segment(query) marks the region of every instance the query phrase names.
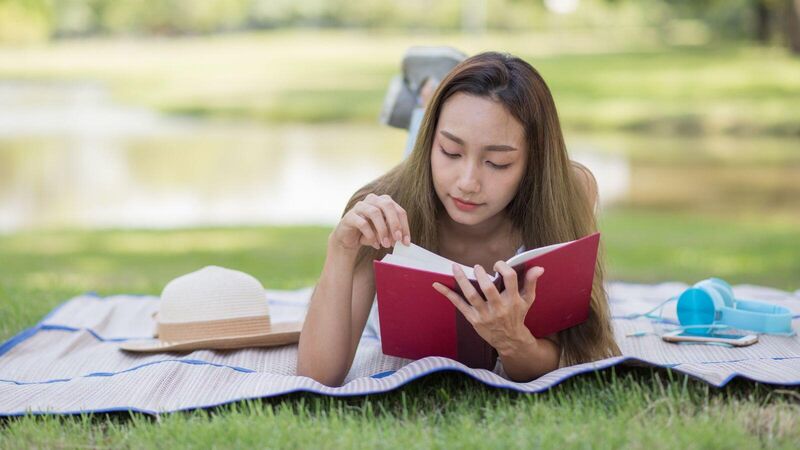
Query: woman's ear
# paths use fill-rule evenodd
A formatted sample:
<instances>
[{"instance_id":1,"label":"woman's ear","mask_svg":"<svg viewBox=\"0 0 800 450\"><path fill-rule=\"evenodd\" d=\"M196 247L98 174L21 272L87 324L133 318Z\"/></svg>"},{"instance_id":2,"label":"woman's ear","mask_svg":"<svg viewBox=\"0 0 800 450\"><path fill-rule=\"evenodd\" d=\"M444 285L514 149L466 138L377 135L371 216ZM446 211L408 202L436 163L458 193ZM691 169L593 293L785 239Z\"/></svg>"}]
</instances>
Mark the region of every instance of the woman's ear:
<instances>
[{"instance_id":1,"label":"woman's ear","mask_svg":"<svg viewBox=\"0 0 800 450\"><path fill-rule=\"evenodd\" d=\"M595 212L598 200L598 188L596 179L590 170L583 165L575 161L571 161L574 176L577 181L584 192L590 204L591 210Z\"/></svg>"}]
</instances>

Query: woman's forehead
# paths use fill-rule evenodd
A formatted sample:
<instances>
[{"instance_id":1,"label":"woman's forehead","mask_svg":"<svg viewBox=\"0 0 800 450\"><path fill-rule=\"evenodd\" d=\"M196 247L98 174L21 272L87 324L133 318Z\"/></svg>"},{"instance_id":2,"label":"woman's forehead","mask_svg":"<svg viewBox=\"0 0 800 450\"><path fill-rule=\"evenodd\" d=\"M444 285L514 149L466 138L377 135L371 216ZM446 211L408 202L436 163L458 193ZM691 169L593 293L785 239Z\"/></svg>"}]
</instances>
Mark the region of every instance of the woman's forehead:
<instances>
[{"instance_id":1,"label":"woman's forehead","mask_svg":"<svg viewBox=\"0 0 800 450\"><path fill-rule=\"evenodd\" d=\"M469 146L506 145L520 149L524 147L524 130L521 124L508 111L501 103L486 97L479 97L459 92L450 97L444 104L437 123L437 134L444 130L449 134L457 137Z\"/></svg>"}]
</instances>

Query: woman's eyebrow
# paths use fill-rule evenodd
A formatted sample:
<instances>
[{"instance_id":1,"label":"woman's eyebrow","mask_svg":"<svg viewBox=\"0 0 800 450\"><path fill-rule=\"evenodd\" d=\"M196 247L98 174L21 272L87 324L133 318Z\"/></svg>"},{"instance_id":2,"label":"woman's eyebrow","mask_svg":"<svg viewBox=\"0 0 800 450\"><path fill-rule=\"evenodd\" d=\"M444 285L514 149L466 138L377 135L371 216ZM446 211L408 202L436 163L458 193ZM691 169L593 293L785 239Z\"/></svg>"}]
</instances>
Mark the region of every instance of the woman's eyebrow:
<instances>
[{"instance_id":1,"label":"woman's eyebrow","mask_svg":"<svg viewBox=\"0 0 800 450\"><path fill-rule=\"evenodd\" d=\"M484 147L484 150L489 151L502 151L500 152L516 151L517 149L512 146L495 144L497 145L488 145ZM445 130L440 130L440 133L452 141L460 145L465 145L464 141L460 138Z\"/></svg>"}]
</instances>

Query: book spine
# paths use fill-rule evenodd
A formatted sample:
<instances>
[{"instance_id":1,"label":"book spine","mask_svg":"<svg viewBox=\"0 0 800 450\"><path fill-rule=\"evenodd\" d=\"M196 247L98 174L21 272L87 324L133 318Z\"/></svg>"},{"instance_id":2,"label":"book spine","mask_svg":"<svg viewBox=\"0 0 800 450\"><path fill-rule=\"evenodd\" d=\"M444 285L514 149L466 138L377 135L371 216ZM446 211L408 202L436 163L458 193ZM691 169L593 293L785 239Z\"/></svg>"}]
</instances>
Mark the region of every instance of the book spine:
<instances>
[{"instance_id":1,"label":"book spine","mask_svg":"<svg viewBox=\"0 0 800 450\"><path fill-rule=\"evenodd\" d=\"M479 335L472 325L463 315L460 311L454 309L454 315L456 323L457 343L457 360L462 363L471 368L478 368L490 370L494 368L498 356L496 350ZM486 300L477 281L471 280L470 281L484 300ZM463 298L463 294L456 284L456 290Z\"/></svg>"}]
</instances>

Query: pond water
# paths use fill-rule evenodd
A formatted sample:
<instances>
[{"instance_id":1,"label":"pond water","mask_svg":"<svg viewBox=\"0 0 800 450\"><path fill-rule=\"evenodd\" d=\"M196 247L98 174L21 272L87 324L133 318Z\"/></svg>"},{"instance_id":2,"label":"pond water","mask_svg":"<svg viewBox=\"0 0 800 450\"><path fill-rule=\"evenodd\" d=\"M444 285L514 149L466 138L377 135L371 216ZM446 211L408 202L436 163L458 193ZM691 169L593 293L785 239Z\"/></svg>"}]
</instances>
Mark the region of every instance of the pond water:
<instances>
[{"instance_id":1,"label":"pond water","mask_svg":"<svg viewBox=\"0 0 800 450\"><path fill-rule=\"evenodd\" d=\"M239 121L225 122L165 117L151 111L114 104L102 85L87 83L45 83L0 81L0 232L43 227L172 227L256 224L335 224L349 196L358 188L400 162L406 137L405 132L376 124L304 124L267 126ZM627 135L567 134L570 156L588 166L597 176L603 208L615 204L676 209L762 207L790 211L799 206L800 157L796 140L661 138Z\"/></svg>"}]
</instances>

